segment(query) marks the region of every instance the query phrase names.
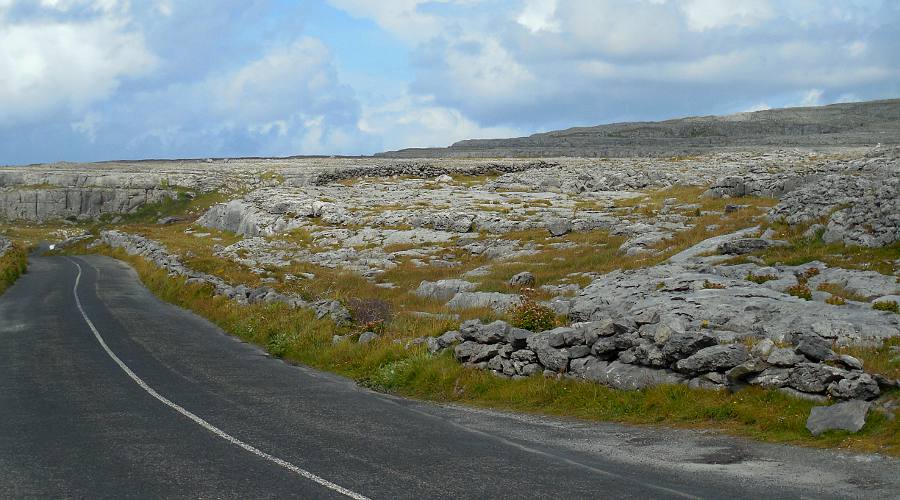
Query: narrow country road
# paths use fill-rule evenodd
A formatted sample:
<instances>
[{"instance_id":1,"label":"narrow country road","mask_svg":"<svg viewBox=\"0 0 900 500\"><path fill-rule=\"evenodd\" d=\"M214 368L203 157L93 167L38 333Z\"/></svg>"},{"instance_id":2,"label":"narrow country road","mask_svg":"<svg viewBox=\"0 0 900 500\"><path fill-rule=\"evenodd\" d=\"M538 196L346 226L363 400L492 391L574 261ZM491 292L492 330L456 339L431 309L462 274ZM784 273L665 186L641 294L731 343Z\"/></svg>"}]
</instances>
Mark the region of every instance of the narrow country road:
<instances>
[{"instance_id":1,"label":"narrow country road","mask_svg":"<svg viewBox=\"0 0 900 500\"><path fill-rule=\"evenodd\" d=\"M367 391L342 378L272 359L258 349L233 339L205 320L155 298L126 264L104 257L33 257L28 273L0 298L0 498L569 498L771 498L830 497L892 498L900 492L900 462L891 459L755 443L701 432L645 428L525 416L410 401Z\"/></svg>"}]
</instances>

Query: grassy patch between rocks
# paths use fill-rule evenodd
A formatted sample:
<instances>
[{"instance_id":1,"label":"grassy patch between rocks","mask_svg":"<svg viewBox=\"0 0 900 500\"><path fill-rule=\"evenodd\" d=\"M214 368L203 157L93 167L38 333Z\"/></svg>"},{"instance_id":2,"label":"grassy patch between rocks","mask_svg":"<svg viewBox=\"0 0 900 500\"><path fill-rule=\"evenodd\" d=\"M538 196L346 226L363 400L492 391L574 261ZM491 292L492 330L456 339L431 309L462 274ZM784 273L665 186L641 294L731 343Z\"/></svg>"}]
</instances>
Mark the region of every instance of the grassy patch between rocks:
<instances>
[{"instance_id":1,"label":"grassy patch between rocks","mask_svg":"<svg viewBox=\"0 0 900 500\"><path fill-rule=\"evenodd\" d=\"M776 232L775 238L787 241L788 246L776 246L750 255L761 258L767 266L782 265L794 266L820 260L830 267L875 271L882 274L891 275L896 271L895 264L900 258L900 241L878 248L872 248L846 245L841 242L827 243L822 240L821 235L804 235L809 225L790 226L782 223L774 223L769 226ZM749 262L748 256L740 256L728 262L733 264Z\"/></svg>"},{"instance_id":2,"label":"grassy patch between rocks","mask_svg":"<svg viewBox=\"0 0 900 500\"><path fill-rule=\"evenodd\" d=\"M327 320L316 320L310 311L293 309L279 304L242 306L221 297L213 297L208 287L185 284L184 280L173 278L141 258L129 256L120 251L104 252L130 263L148 288L163 299L201 315L232 334L265 347L287 360L338 373L378 390L432 401L461 403L517 411L635 424L657 424L693 428L713 428L733 434L769 441L838 448L861 452L878 452L900 457L900 423L874 412L860 433L831 432L814 439L805 429L805 420L813 403L791 398L777 392L751 388L734 394L689 389L683 386L663 386L635 392L618 391L592 383L534 377L524 380L503 380L487 372L463 368L448 353L438 356L427 355L421 347L406 349L394 340L441 332L458 326L458 321L433 317L420 318L402 314L396 315L383 338L366 345L344 342L332 345L332 335L350 333Z\"/></svg>"}]
</instances>

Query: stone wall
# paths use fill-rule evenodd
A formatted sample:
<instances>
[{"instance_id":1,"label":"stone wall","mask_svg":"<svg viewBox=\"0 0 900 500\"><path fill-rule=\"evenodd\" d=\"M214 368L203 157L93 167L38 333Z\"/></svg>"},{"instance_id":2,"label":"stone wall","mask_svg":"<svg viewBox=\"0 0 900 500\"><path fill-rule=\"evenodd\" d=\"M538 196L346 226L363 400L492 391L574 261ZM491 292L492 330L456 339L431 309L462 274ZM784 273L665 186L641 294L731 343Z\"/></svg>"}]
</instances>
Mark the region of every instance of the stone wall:
<instances>
[{"instance_id":1,"label":"stone wall","mask_svg":"<svg viewBox=\"0 0 900 500\"><path fill-rule=\"evenodd\" d=\"M816 400L829 398L870 400L879 396L883 390L898 387L898 381L865 372L861 361L851 356L835 354L827 341L814 335L798 337L794 343L780 347L770 340L763 339L751 347L742 342L720 343L719 339L700 331L685 331L677 325L661 323L650 329L644 328L631 318L584 322L537 333L513 327L502 321L484 324L477 320L463 322L458 330L422 340L434 354L451 348L456 359L469 366L490 371L501 377L520 378L538 374L588 380L622 390L635 390L662 384L685 384L693 388L722 389L734 390L750 385L779 390L794 396Z\"/></svg>"}]
</instances>

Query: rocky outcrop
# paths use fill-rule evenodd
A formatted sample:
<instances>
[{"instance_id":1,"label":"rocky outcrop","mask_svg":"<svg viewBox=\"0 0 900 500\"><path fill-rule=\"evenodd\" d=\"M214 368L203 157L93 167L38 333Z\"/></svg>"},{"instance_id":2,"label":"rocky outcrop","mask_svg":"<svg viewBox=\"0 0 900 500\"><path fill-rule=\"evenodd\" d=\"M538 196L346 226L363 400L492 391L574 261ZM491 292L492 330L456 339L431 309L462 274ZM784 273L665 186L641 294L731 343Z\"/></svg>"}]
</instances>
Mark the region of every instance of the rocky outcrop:
<instances>
[{"instance_id":1,"label":"rocky outcrop","mask_svg":"<svg viewBox=\"0 0 900 500\"><path fill-rule=\"evenodd\" d=\"M759 196L778 198L780 202L768 212L768 218L773 221L783 221L793 225L825 222L823 239L827 242L842 242L849 245L880 247L900 241L900 163L891 149L876 149L872 154L849 161L838 161L800 170L773 172L761 169L752 169L741 175L731 175L718 179L705 194L716 197Z\"/></svg>"},{"instance_id":2,"label":"rocky outcrop","mask_svg":"<svg viewBox=\"0 0 900 500\"><path fill-rule=\"evenodd\" d=\"M622 390L635 390L661 384L686 384L693 388L738 390L747 384L780 390L794 396L822 399L829 397L840 400L873 400L884 390L898 386L898 382L864 372L857 358L835 355L827 340L817 336L806 336L786 350L793 356L789 360L775 349L772 341L762 340L751 349L739 342L724 343L707 332L685 329L676 322L650 324L636 318L604 318L542 332L532 332L513 327L502 321L484 324L478 320L463 321L458 331L450 331L439 337L423 339L430 352L437 353L452 348L455 358L468 366L491 371L501 377L521 378L539 374L589 380Z\"/></svg>"},{"instance_id":3,"label":"rocky outcrop","mask_svg":"<svg viewBox=\"0 0 900 500\"><path fill-rule=\"evenodd\" d=\"M146 205L178 197L178 191L166 189L141 189L88 187L86 188L34 188L22 189L10 188L0 189L0 217L9 220L18 220L43 221L61 219L85 219L96 218L100 216L130 213Z\"/></svg>"},{"instance_id":4,"label":"rocky outcrop","mask_svg":"<svg viewBox=\"0 0 900 500\"><path fill-rule=\"evenodd\" d=\"M171 275L186 278L186 283L211 285L216 294L230 298L241 304L266 303L281 302L295 307L312 308L316 313L317 318L329 317L339 323L347 323L352 319L349 312L338 300L322 300L312 303L307 302L299 297L280 293L269 287L252 288L242 284L232 285L216 276L193 270L183 264L178 256L171 253L160 243L141 236L113 230L101 232L99 241L113 248L120 248L130 255L138 255L165 270Z\"/></svg>"},{"instance_id":5,"label":"rocky outcrop","mask_svg":"<svg viewBox=\"0 0 900 500\"><path fill-rule=\"evenodd\" d=\"M598 278L573 298L569 316L572 321L589 321L607 317L631 316L641 318L642 322L650 325L676 318L690 329L702 329L722 340L752 337L767 338L780 342L805 334L821 336L842 345L874 343L900 335L900 317L873 310L869 304L850 304L837 306L814 300L806 300L785 293L783 289L798 284L795 275L783 281L775 279L761 283L745 280L749 275L764 276L765 270L749 271L744 267L742 276L728 277L740 272L728 271L727 266L711 269L692 269L676 264L667 264L641 270L612 272Z\"/></svg>"}]
</instances>

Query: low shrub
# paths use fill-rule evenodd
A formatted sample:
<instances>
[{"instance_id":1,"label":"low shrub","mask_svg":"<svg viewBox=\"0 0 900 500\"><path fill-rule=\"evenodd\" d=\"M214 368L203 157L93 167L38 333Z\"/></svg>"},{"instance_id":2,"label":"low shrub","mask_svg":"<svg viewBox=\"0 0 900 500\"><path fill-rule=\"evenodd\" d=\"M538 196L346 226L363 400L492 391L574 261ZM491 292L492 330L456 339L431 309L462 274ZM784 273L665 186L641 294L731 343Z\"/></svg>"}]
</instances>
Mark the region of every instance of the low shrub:
<instances>
[{"instance_id":1,"label":"low shrub","mask_svg":"<svg viewBox=\"0 0 900 500\"><path fill-rule=\"evenodd\" d=\"M14 244L5 251L4 255L0 255L0 295L10 286L26 271L27 265L27 255L24 249Z\"/></svg>"},{"instance_id":2,"label":"low shrub","mask_svg":"<svg viewBox=\"0 0 900 500\"><path fill-rule=\"evenodd\" d=\"M516 327L536 332L547 330L554 328L557 323L555 314L553 310L536 302L533 297L533 289L525 289L520 303L512 308L509 312L510 318L510 324Z\"/></svg>"},{"instance_id":3,"label":"low shrub","mask_svg":"<svg viewBox=\"0 0 900 500\"><path fill-rule=\"evenodd\" d=\"M347 301L347 306L354 321L358 326L358 330L361 332L371 331L380 335L384 333L387 324L392 317L392 307L390 303L384 300L375 298L365 299L352 298Z\"/></svg>"}]
</instances>

